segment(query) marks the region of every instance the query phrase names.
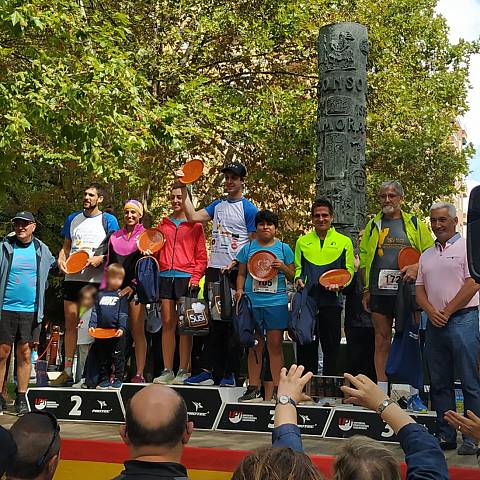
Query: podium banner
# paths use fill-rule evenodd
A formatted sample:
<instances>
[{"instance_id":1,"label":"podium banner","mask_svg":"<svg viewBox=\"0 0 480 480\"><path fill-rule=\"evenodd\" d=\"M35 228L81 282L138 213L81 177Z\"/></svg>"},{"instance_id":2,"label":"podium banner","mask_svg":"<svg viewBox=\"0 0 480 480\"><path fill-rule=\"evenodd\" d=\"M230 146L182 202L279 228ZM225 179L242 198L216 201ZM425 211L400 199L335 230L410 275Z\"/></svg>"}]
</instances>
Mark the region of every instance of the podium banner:
<instances>
[{"instance_id":1,"label":"podium banner","mask_svg":"<svg viewBox=\"0 0 480 480\"><path fill-rule=\"evenodd\" d=\"M271 432L274 426L275 404L231 403L226 403L221 414L216 430L246 432L256 432L267 433ZM322 436L331 411L331 407L303 407L299 406L297 410L297 419L302 435L317 436Z\"/></svg>"},{"instance_id":2,"label":"podium banner","mask_svg":"<svg viewBox=\"0 0 480 480\"><path fill-rule=\"evenodd\" d=\"M54 414L61 421L116 423L124 423L124 411L123 404L119 391L111 390L99 390L44 387L46 388L33 388L28 390L26 396L30 411L48 411Z\"/></svg>"}]
</instances>

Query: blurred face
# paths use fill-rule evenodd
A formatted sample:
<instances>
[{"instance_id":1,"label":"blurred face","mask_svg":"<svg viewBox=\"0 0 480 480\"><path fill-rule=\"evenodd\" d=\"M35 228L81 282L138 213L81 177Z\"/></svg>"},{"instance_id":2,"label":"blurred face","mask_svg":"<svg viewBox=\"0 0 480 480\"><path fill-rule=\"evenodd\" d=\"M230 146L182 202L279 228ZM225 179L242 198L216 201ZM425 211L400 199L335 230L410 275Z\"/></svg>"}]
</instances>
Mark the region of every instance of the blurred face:
<instances>
[{"instance_id":1,"label":"blurred face","mask_svg":"<svg viewBox=\"0 0 480 480\"><path fill-rule=\"evenodd\" d=\"M140 222L141 218L140 214L136 210L132 209L125 209L124 212L124 216L125 224L128 226L134 226Z\"/></svg>"},{"instance_id":2,"label":"blurred face","mask_svg":"<svg viewBox=\"0 0 480 480\"><path fill-rule=\"evenodd\" d=\"M329 229L333 220L333 215L330 214L328 207L325 206L315 207L312 217L312 220L315 228L318 233L326 233Z\"/></svg>"},{"instance_id":3,"label":"blurred face","mask_svg":"<svg viewBox=\"0 0 480 480\"><path fill-rule=\"evenodd\" d=\"M432 230L436 237L439 242L443 244L453 237L456 232L456 228L458 221L457 217L452 218L449 214L447 208L439 208L441 209L432 210L430 213L430 218Z\"/></svg>"},{"instance_id":4,"label":"blurred face","mask_svg":"<svg viewBox=\"0 0 480 480\"><path fill-rule=\"evenodd\" d=\"M393 187L387 187L380 192L379 197L382 210L383 214L392 214L400 211L403 201L403 197L399 195Z\"/></svg>"},{"instance_id":5,"label":"blurred face","mask_svg":"<svg viewBox=\"0 0 480 480\"><path fill-rule=\"evenodd\" d=\"M175 189L173 189L170 194L170 199L172 211L175 213L181 213L184 211L184 207L182 199L182 190L179 188Z\"/></svg>"},{"instance_id":6,"label":"blurred face","mask_svg":"<svg viewBox=\"0 0 480 480\"><path fill-rule=\"evenodd\" d=\"M103 196L99 196L97 190L94 188L88 188L84 191L83 202L83 206L84 210L94 210L103 200Z\"/></svg>"},{"instance_id":7,"label":"blurred face","mask_svg":"<svg viewBox=\"0 0 480 480\"><path fill-rule=\"evenodd\" d=\"M83 293L80 302L81 306L87 309L93 307L95 300L95 295L92 293Z\"/></svg>"},{"instance_id":8,"label":"blurred face","mask_svg":"<svg viewBox=\"0 0 480 480\"><path fill-rule=\"evenodd\" d=\"M243 179L237 175L232 172L227 171L224 175L224 181L225 191L230 195L237 194L243 190Z\"/></svg>"},{"instance_id":9,"label":"blurred face","mask_svg":"<svg viewBox=\"0 0 480 480\"><path fill-rule=\"evenodd\" d=\"M257 224L256 231L257 235L257 239L261 241L268 241L272 240L275 236L276 232L276 228L274 224L272 223L266 222L264 221Z\"/></svg>"},{"instance_id":10,"label":"blurred face","mask_svg":"<svg viewBox=\"0 0 480 480\"><path fill-rule=\"evenodd\" d=\"M109 290L117 290L121 288L124 279L124 275L123 274L113 273L108 273L107 280L107 286Z\"/></svg>"},{"instance_id":11,"label":"blurred face","mask_svg":"<svg viewBox=\"0 0 480 480\"><path fill-rule=\"evenodd\" d=\"M35 231L36 227L35 223L24 220L17 219L13 223L14 228L16 237L20 242L24 243L28 243L32 240L34 231Z\"/></svg>"}]
</instances>

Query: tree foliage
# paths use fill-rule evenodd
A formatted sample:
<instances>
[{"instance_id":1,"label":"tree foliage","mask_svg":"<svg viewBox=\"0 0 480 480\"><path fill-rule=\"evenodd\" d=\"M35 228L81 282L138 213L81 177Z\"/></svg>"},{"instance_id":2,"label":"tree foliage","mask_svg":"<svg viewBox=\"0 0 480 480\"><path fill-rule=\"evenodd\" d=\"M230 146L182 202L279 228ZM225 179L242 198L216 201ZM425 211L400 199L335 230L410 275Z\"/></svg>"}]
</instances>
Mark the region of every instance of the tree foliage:
<instances>
[{"instance_id":1,"label":"tree foliage","mask_svg":"<svg viewBox=\"0 0 480 480\"><path fill-rule=\"evenodd\" d=\"M314 190L316 148L317 70L316 54L318 30L324 23L353 20L368 26L370 39L367 162L370 194L386 178L398 178L405 184L410 204L423 211L437 197L453 194L457 177L466 173L471 147L457 152L452 144L453 119L465 111L469 58L479 45L462 41L456 45L449 44L445 19L435 13L435 0L272 0L266 1L172 0L84 0L32 1L0 0L0 173L4 181L3 200L8 214L20 207L37 211L50 242L58 241L58 228L65 214L72 210L85 181L94 177L108 183L114 207L128 196L138 196L158 216L165 207L165 197L175 169L188 158L201 157L207 164L207 173L194 188L202 205L221 193L219 166L233 157L243 161L249 167L248 194L259 206L275 208L282 214L286 239L291 238L308 226L307 212ZM373 198L369 208L377 209Z\"/></svg>"}]
</instances>

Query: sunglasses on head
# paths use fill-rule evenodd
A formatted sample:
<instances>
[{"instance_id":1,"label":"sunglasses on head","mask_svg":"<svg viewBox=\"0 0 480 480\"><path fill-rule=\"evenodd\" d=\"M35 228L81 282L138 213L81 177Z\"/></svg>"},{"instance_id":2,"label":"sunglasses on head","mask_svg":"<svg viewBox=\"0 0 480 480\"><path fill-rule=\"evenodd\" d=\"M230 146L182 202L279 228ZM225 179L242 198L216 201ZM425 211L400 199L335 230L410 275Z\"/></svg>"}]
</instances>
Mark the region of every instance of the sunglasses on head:
<instances>
[{"instance_id":1,"label":"sunglasses on head","mask_svg":"<svg viewBox=\"0 0 480 480\"><path fill-rule=\"evenodd\" d=\"M38 415L47 416L50 420L53 427L54 431L52 438L44 454L37 460L36 464L39 468L43 467L47 459L47 457L54 443L59 435L60 431L60 426L58 422L56 417L52 413L45 411L33 411L29 413Z\"/></svg>"}]
</instances>

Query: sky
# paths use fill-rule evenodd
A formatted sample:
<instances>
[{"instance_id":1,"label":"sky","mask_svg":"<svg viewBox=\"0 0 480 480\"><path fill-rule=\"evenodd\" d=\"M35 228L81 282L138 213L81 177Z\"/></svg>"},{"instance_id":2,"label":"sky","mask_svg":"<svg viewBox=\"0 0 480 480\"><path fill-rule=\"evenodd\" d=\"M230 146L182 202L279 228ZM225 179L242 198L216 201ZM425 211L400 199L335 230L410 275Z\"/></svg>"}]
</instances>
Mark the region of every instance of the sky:
<instances>
[{"instance_id":1,"label":"sky","mask_svg":"<svg viewBox=\"0 0 480 480\"><path fill-rule=\"evenodd\" d=\"M453 43L457 43L460 37L466 40L477 40L480 36L480 0L439 0L437 6L437 11L443 15L446 19L450 28L450 39ZM472 87L469 92L468 99L469 111L462 119L467 135L468 141L472 142L475 146L477 151L475 156L470 161L470 173L467 179L468 186L480 182L480 53L472 57L470 68L470 82Z\"/></svg>"}]
</instances>

